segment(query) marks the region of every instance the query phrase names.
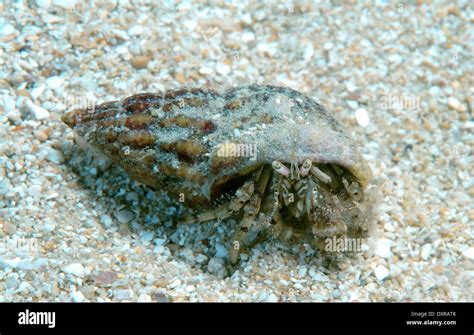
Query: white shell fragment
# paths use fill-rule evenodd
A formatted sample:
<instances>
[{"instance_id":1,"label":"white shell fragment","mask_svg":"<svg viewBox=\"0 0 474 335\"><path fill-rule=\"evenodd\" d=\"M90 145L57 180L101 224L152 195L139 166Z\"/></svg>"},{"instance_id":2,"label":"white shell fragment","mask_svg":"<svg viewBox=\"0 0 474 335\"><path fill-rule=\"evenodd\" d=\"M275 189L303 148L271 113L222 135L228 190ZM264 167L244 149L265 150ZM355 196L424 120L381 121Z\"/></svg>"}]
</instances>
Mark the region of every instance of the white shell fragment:
<instances>
[{"instance_id":1,"label":"white shell fragment","mask_svg":"<svg viewBox=\"0 0 474 335\"><path fill-rule=\"evenodd\" d=\"M365 108L360 108L356 110L355 115L357 121L360 126L364 127L368 126L370 122L368 114Z\"/></svg>"},{"instance_id":2,"label":"white shell fragment","mask_svg":"<svg viewBox=\"0 0 474 335\"><path fill-rule=\"evenodd\" d=\"M50 115L48 111L45 109L41 107L34 104L31 100L27 100L26 103L26 104L30 111L33 115L35 119L39 120L43 120L48 119Z\"/></svg>"}]
</instances>

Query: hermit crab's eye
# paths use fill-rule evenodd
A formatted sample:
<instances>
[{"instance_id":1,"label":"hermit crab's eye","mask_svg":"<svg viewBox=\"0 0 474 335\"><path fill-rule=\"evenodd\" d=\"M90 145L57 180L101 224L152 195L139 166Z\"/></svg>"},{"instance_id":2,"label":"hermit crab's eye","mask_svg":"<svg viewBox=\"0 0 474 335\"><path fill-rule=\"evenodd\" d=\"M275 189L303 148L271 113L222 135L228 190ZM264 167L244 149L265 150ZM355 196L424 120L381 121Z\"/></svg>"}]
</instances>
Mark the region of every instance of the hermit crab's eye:
<instances>
[{"instance_id":1,"label":"hermit crab's eye","mask_svg":"<svg viewBox=\"0 0 474 335\"><path fill-rule=\"evenodd\" d=\"M306 176L309 172L311 168L312 164L312 161L308 159L304 161L301 167L301 171L300 172L301 176Z\"/></svg>"},{"instance_id":2,"label":"hermit crab's eye","mask_svg":"<svg viewBox=\"0 0 474 335\"><path fill-rule=\"evenodd\" d=\"M353 185L354 185L353 189L353 193L352 193L354 200L358 201L362 201L363 199L363 193L361 191L360 186L359 184L354 182Z\"/></svg>"},{"instance_id":3,"label":"hermit crab's eye","mask_svg":"<svg viewBox=\"0 0 474 335\"><path fill-rule=\"evenodd\" d=\"M290 170L284 165L280 162L278 161L274 161L272 164L273 169L277 172L287 177L290 175Z\"/></svg>"}]
</instances>

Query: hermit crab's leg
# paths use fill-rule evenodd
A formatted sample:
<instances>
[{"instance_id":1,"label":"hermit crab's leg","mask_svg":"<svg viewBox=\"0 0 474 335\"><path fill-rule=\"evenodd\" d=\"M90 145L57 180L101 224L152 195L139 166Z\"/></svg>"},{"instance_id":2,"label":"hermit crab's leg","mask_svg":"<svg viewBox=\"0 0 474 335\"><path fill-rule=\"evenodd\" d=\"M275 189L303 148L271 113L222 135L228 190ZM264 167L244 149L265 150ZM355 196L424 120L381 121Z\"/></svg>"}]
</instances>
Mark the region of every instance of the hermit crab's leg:
<instances>
[{"instance_id":1,"label":"hermit crab's leg","mask_svg":"<svg viewBox=\"0 0 474 335\"><path fill-rule=\"evenodd\" d=\"M221 220L230 217L234 213L238 211L243 207L246 202L248 202L254 192L255 188L255 183L253 180L249 180L242 185L236 192L234 198L228 203L222 205L215 209L210 210L196 215L185 216L181 222L186 224L199 223L206 222L215 219Z\"/></svg>"},{"instance_id":2,"label":"hermit crab's leg","mask_svg":"<svg viewBox=\"0 0 474 335\"><path fill-rule=\"evenodd\" d=\"M258 176L258 181L256 189L259 194L262 195L265 193L265 190L268 184L268 182L271 176L271 168L267 165L263 167L262 168L261 172Z\"/></svg>"},{"instance_id":3,"label":"hermit crab's leg","mask_svg":"<svg viewBox=\"0 0 474 335\"><path fill-rule=\"evenodd\" d=\"M272 219L273 219L274 224L272 224L269 230L269 233L272 238L276 239L281 238L286 239L288 238L287 234L283 234L285 233L283 220L279 212L276 212Z\"/></svg>"},{"instance_id":4,"label":"hermit crab's leg","mask_svg":"<svg viewBox=\"0 0 474 335\"><path fill-rule=\"evenodd\" d=\"M280 213L278 211L273 217L273 222L272 226L268 230L268 234L274 239L278 239L286 241L291 241L295 242L300 240L301 238L305 237L305 232L297 229L290 224L285 222Z\"/></svg>"},{"instance_id":5,"label":"hermit crab's leg","mask_svg":"<svg viewBox=\"0 0 474 335\"><path fill-rule=\"evenodd\" d=\"M278 189L274 192L270 192L260 193L262 196L262 202L260 210L259 217L254 224L258 231L258 235L256 239L251 243L255 244L260 243L265 237L269 235L274 237L278 236L280 231L282 228L282 222L276 218L276 216L280 217L278 210L280 206L280 193ZM278 182L274 187L279 184Z\"/></svg>"},{"instance_id":6,"label":"hermit crab's leg","mask_svg":"<svg viewBox=\"0 0 474 335\"><path fill-rule=\"evenodd\" d=\"M306 189L305 200L305 206L307 215L309 220L312 221L311 218L312 213L316 203L317 203L318 191L317 187L313 180L309 179L308 184L308 188Z\"/></svg>"},{"instance_id":7,"label":"hermit crab's leg","mask_svg":"<svg viewBox=\"0 0 474 335\"><path fill-rule=\"evenodd\" d=\"M259 236L257 242L263 240L267 235L274 239L279 239L290 240L295 234L294 230L290 225L286 225L279 211L282 204L282 192L284 188L284 184L285 178L278 176L272 187L273 192L266 192L263 197L262 203L261 216L257 223L260 227Z\"/></svg>"},{"instance_id":8,"label":"hermit crab's leg","mask_svg":"<svg viewBox=\"0 0 474 335\"><path fill-rule=\"evenodd\" d=\"M322 171L317 167L316 166L312 166L310 169L311 174L313 175L325 184L327 184L331 182L331 178L327 174Z\"/></svg>"},{"instance_id":9,"label":"hermit crab's leg","mask_svg":"<svg viewBox=\"0 0 474 335\"><path fill-rule=\"evenodd\" d=\"M229 259L232 264L236 264L239 258L242 249L247 248L255 244L260 240L259 236L264 227L258 226L257 216L260 211L262 196L265 192L268 182L270 178L271 170L269 167L264 167L259 173L256 188L256 192L252 195L250 200L245 205L243 209L244 215L234 235L231 248L229 252ZM254 233L255 237L252 241L248 241L250 233Z\"/></svg>"},{"instance_id":10,"label":"hermit crab's leg","mask_svg":"<svg viewBox=\"0 0 474 335\"><path fill-rule=\"evenodd\" d=\"M232 264L236 264L239 258L242 249L247 246L246 241L250 231L254 223L260 208L261 198L259 194L254 194L248 203L243 207L244 215L234 235L231 248L229 252L229 259Z\"/></svg>"},{"instance_id":11,"label":"hermit crab's leg","mask_svg":"<svg viewBox=\"0 0 474 335\"><path fill-rule=\"evenodd\" d=\"M280 176L276 176L276 180L274 180L271 188L273 191L273 199L270 197L271 193L267 193L265 197L264 208L265 213L270 209L270 213L264 218L263 225L269 227L272 222L272 220L277 213L280 208L282 203L282 199L283 179L285 179ZM275 169L275 166L272 167Z\"/></svg>"}]
</instances>

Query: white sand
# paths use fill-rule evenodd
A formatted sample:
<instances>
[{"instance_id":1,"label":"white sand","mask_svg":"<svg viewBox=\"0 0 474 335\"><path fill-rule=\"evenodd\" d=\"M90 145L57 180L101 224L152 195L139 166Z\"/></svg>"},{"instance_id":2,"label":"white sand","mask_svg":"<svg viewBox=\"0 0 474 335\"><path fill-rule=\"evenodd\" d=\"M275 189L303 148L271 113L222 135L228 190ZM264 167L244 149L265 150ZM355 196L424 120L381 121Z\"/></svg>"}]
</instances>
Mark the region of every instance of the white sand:
<instances>
[{"instance_id":1,"label":"white sand","mask_svg":"<svg viewBox=\"0 0 474 335\"><path fill-rule=\"evenodd\" d=\"M156 5L147 0L119 5L102 3L89 8L75 0L61 1L38 0L28 7L25 2L0 2L0 237L0 301L441 301L473 301L474 284L473 85L473 39L474 7L469 0L451 4L416 5L395 3L330 5L294 2L245 5L241 2L206 7L198 4ZM140 92L156 92L188 85L223 88L250 83L285 85L304 92L326 106L353 134L375 174L373 185L382 197L374 231L363 252L343 257L334 265L326 266L317 251L305 246L269 241L255 248L231 278L222 279L222 265L226 252L225 239L231 236L235 221L175 227L172 222L179 208L166 197L128 179L125 172L74 143L72 131L60 122L60 116L79 102L116 100Z\"/></svg>"}]
</instances>

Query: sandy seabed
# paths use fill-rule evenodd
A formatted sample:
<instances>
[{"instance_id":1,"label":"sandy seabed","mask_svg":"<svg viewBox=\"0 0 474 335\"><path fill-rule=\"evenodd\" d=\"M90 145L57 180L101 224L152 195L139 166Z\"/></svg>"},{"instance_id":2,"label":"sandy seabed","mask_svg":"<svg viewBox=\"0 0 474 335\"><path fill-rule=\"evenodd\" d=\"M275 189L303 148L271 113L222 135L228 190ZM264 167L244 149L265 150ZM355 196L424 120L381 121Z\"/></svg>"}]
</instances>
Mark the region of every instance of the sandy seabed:
<instances>
[{"instance_id":1,"label":"sandy seabed","mask_svg":"<svg viewBox=\"0 0 474 335\"><path fill-rule=\"evenodd\" d=\"M473 301L474 284L473 85L474 5L469 1L404 4L387 1L349 3L345 1L248 3L161 3L149 1L97 1L91 7L74 0L0 2L0 301ZM223 278L228 239L236 225L235 219L192 226L172 223L182 208L165 196L129 179L125 172L75 143L73 132L60 121L61 114L80 103L111 101L142 92L160 92L185 86L221 89L252 83L288 86L309 95L330 110L351 133L374 172L371 187L379 193L380 201L371 237L359 253L344 255L329 267L312 247L269 240L250 251L232 277Z\"/></svg>"}]
</instances>

